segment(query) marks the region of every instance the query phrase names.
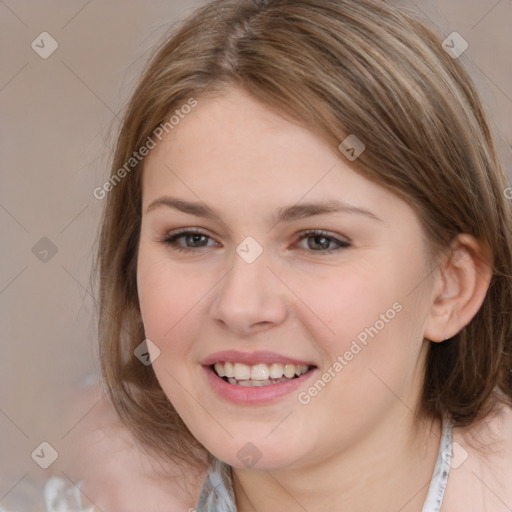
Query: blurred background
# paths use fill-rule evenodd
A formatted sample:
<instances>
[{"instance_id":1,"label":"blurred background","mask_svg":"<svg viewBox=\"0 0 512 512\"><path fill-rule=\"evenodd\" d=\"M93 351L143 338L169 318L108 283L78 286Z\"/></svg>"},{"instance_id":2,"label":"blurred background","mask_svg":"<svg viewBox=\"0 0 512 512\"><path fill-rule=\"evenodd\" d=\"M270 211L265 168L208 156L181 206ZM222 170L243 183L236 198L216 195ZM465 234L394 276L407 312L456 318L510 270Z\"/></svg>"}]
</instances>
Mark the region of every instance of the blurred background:
<instances>
[{"instance_id":1,"label":"blurred background","mask_svg":"<svg viewBox=\"0 0 512 512\"><path fill-rule=\"evenodd\" d=\"M93 382L98 371L94 306L95 291L89 279L103 201L93 197L93 190L106 180L120 114L153 47L173 26L204 2L197 0L60 0L0 0L0 42L2 49L0 74L1 172L0 198L1 250L0 283L0 337L3 356L0 360L0 506L18 482L46 479L59 464L44 468L56 455L65 455L97 399L78 401L75 393ZM507 169L512 177L512 73L510 56L512 48L512 2L508 0L404 0L399 3L434 21L445 36L457 31L470 45L461 57L469 66L490 113Z\"/></svg>"}]
</instances>

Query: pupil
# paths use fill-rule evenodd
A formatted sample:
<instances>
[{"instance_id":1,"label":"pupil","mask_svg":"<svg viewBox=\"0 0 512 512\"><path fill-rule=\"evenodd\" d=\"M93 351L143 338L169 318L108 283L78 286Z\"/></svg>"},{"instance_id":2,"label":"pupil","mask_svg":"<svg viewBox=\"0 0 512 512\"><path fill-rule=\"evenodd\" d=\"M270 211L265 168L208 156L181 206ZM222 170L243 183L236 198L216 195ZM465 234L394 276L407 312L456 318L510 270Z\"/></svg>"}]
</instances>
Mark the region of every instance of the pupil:
<instances>
[{"instance_id":1,"label":"pupil","mask_svg":"<svg viewBox=\"0 0 512 512\"><path fill-rule=\"evenodd\" d=\"M313 237L314 241L316 245L322 247L320 248L327 249L329 246L329 239L321 235L318 235Z\"/></svg>"},{"instance_id":2,"label":"pupil","mask_svg":"<svg viewBox=\"0 0 512 512\"><path fill-rule=\"evenodd\" d=\"M192 240L192 245L196 245L195 244L200 242L200 238L204 236L203 235L197 234L193 235L189 235L189 241Z\"/></svg>"}]
</instances>

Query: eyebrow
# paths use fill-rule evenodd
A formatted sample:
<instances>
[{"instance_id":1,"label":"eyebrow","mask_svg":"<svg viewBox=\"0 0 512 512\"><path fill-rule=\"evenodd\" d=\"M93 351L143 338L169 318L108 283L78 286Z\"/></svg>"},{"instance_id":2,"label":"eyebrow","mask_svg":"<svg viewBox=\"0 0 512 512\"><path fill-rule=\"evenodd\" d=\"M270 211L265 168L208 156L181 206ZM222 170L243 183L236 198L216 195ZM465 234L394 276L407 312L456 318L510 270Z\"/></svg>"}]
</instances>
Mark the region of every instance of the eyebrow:
<instances>
[{"instance_id":1,"label":"eyebrow","mask_svg":"<svg viewBox=\"0 0 512 512\"><path fill-rule=\"evenodd\" d=\"M317 215L333 213L339 213L356 214L364 216L377 221L384 222L376 214L367 209L334 199L322 202L313 202L297 204L291 206L280 208L272 219L275 224L282 222L289 222ZM163 196L153 201L147 208L146 213L163 206L173 208L182 212L200 217L222 221L219 214L202 202L193 202L183 200L169 196Z\"/></svg>"}]
</instances>

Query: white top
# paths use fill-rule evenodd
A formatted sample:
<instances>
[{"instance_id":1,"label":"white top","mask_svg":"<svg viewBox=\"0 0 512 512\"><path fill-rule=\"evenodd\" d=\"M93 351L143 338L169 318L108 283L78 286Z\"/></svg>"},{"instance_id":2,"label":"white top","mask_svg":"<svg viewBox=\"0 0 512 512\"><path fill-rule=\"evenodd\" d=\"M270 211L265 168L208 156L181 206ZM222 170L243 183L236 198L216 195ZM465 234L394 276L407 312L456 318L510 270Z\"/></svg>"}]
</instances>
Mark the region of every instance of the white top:
<instances>
[{"instance_id":1,"label":"white top","mask_svg":"<svg viewBox=\"0 0 512 512\"><path fill-rule=\"evenodd\" d=\"M32 484L25 482L20 482L0 501L0 512L93 512L93 507L85 508L82 501L80 487L81 481L76 484L59 477L53 477L40 484ZM210 466L196 508L196 512L237 512L233 491L231 467L212 456ZM435 466L428 493L422 512L439 512L442 504L450 468L450 463L452 455L452 425L446 419L443 423L442 434L437 461Z\"/></svg>"}]
</instances>

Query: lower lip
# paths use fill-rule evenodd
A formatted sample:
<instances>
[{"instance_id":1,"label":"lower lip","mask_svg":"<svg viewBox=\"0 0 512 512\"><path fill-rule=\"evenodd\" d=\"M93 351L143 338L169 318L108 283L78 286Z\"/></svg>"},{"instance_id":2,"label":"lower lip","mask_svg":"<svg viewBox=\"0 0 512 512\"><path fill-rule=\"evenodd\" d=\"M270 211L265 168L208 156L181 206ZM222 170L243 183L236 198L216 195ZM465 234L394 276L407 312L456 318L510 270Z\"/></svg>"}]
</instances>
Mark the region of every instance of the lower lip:
<instances>
[{"instance_id":1,"label":"lower lip","mask_svg":"<svg viewBox=\"0 0 512 512\"><path fill-rule=\"evenodd\" d=\"M209 367L203 366L208 380L215 392L223 398L237 404L250 405L269 403L274 401L295 391L316 372L316 368L300 376L289 381L261 386L250 387L227 383L221 378Z\"/></svg>"}]
</instances>

